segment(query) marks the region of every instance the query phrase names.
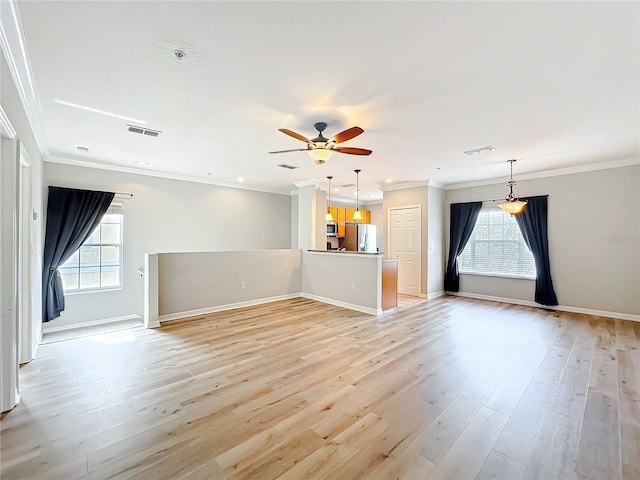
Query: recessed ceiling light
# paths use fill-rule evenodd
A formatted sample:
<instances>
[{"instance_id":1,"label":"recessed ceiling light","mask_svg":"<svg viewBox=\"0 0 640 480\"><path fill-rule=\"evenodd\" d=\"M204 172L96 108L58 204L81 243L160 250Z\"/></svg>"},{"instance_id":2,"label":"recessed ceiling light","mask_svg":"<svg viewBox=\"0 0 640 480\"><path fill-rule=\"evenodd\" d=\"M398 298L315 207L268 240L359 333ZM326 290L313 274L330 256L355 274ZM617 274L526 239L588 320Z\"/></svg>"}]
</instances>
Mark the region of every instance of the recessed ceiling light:
<instances>
[{"instance_id":1,"label":"recessed ceiling light","mask_svg":"<svg viewBox=\"0 0 640 480\"><path fill-rule=\"evenodd\" d=\"M54 103L56 103L90 112L95 113L128 121L133 121L131 122L146 124L146 121L133 118L121 115L95 108L58 99L54 99Z\"/></svg>"},{"instance_id":2,"label":"recessed ceiling light","mask_svg":"<svg viewBox=\"0 0 640 480\"><path fill-rule=\"evenodd\" d=\"M392 178L388 178L384 181L386 181L386 183L392 183L393 181L393 179Z\"/></svg>"},{"instance_id":3,"label":"recessed ceiling light","mask_svg":"<svg viewBox=\"0 0 640 480\"><path fill-rule=\"evenodd\" d=\"M77 146L76 148L78 152L84 153L88 153L89 152L89 148L82 146Z\"/></svg>"},{"instance_id":4,"label":"recessed ceiling light","mask_svg":"<svg viewBox=\"0 0 640 480\"><path fill-rule=\"evenodd\" d=\"M339 192L340 190L340 188L336 188L338 187L334 188L334 192Z\"/></svg>"},{"instance_id":5,"label":"recessed ceiling light","mask_svg":"<svg viewBox=\"0 0 640 480\"><path fill-rule=\"evenodd\" d=\"M139 160L134 163L137 165L144 166L148 166L149 164L148 162L140 160Z\"/></svg>"},{"instance_id":6,"label":"recessed ceiling light","mask_svg":"<svg viewBox=\"0 0 640 480\"><path fill-rule=\"evenodd\" d=\"M468 155L472 155L480 153L484 151L491 151L495 150L495 147L488 145L490 146L486 146L464 151L464 153Z\"/></svg>"},{"instance_id":7,"label":"recessed ceiling light","mask_svg":"<svg viewBox=\"0 0 640 480\"><path fill-rule=\"evenodd\" d=\"M236 180L241 183L245 182L244 181L244 178L242 177L237 177L237 179Z\"/></svg>"}]
</instances>

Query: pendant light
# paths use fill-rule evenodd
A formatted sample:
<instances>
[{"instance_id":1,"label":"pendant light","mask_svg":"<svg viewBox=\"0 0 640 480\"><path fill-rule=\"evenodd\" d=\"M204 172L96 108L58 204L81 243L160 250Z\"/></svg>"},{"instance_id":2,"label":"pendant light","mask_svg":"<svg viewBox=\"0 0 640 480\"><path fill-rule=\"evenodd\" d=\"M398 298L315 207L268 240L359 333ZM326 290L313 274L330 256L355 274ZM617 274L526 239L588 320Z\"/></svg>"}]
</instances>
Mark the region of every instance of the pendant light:
<instances>
[{"instance_id":1,"label":"pendant light","mask_svg":"<svg viewBox=\"0 0 640 480\"><path fill-rule=\"evenodd\" d=\"M512 159L507 161L510 163L511 171L510 181L506 184L509 186L509 193L505 197L504 202L497 204L504 212L511 214L520 214L528 202L519 200L519 196L513 192L513 188L516 183L513 177L513 164L516 160Z\"/></svg>"},{"instance_id":2,"label":"pendant light","mask_svg":"<svg viewBox=\"0 0 640 480\"><path fill-rule=\"evenodd\" d=\"M356 174L356 209L353 215L353 220L362 220L362 214L359 209L359 173L362 171L359 169L355 169L354 171Z\"/></svg>"},{"instance_id":3,"label":"pendant light","mask_svg":"<svg viewBox=\"0 0 640 480\"><path fill-rule=\"evenodd\" d=\"M331 213L330 195L331 189L331 181L333 177L334 176L327 176L328 182L328 201L326 217L325 218L326 222L333 222L334 220L333 216Z\"/></svg>"}]
</instances>

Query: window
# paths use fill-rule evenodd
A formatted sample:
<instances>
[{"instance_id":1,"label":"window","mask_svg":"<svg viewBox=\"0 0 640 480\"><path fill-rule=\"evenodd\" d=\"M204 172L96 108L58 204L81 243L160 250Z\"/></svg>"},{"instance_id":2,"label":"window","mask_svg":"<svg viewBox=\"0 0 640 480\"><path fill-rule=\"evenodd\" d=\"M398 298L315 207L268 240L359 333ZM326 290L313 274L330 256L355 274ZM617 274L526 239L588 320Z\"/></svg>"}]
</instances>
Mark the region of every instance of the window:
<instances>
[{"instance_id":1,"label":"window","mask_svg":"<svg viewBox=\"0 0 640 480\"><path fill-rule=\"evenodd\" d=\"M59 268L65 292L118 288L122 286L122 231L123 211L122 204L112 203L98 226L80 248Z\"/></svg>"},{"instance_id":2,"label":"window","mask_svg":"<svg viewBox=\"0 0 640 480\"><path fill-rule=\"evenodd\" d=\"M492 276L520 277L532 279L536 279L535 263L532 255L525 243L519 228L513 216L504 212L498 208L483 208L479 214L477 221L469 241L458 259L459 272Z\"/></svg>"}]
</instances>

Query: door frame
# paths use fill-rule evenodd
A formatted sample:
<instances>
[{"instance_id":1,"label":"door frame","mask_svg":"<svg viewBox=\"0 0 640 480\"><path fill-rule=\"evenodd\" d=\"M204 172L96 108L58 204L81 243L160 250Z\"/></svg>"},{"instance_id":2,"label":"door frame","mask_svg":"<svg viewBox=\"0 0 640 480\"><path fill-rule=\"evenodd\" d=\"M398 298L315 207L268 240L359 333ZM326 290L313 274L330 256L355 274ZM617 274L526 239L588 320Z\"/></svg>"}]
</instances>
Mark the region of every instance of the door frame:
<instances>
[{"instance_id":1,"label":"door frame","mask_svg":"<svg viewBox=\"0 0 640 480\"><path fill-rule=\"evenodd\" d=\"M422 269L422 204L414 204L412 205L407 205L388 207L387 212L387 242L389 253L391 253L391 217L392 211L416 208L418 209L419 231L419 235L418 244L419 246L417 254L418 257L417 262L419 267L418 270L418 297L422 298L426 296L422 294L422 278L423 274Z\"/></svg>"}]
</instances>

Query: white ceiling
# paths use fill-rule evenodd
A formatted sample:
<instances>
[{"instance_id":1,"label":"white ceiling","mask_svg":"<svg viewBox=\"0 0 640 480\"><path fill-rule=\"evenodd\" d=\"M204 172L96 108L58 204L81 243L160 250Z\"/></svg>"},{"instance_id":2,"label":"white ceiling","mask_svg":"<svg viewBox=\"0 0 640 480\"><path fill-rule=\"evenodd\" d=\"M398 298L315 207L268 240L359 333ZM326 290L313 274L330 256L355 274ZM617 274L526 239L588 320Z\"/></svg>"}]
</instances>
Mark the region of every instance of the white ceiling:
<instances>
[{"instance_id":1,"label":"white ceiling","mask_svg":"<svg viewBox=\"0 0 640 480\"><path fill-rule=\"evenodd\" d=\"M317 168L304 151L269 156L268 151L301 148L304 144L277 131L285 127L313 139L315 122L327 121L326 137L357 124L366 132L343 145L373 149L370 157L336 154L320 169L319 176L334 175L334 186L355 182L354 168L360 168L361 200L381 199L377 185L433 179L445 184L509 177L507 159L516 158L514 175L638 157L640 94L639 3L635 2L269 2L110 1L98 2L20 1L18 5L37 93L41 104L50 159L80 161L194 177L207 181L235 183L239 175L249 187L289 194L297 181L318 178ZM162 131L158 138L128 133L126 123L141 123L146 127ZM131 121L58 104L57 99L136 119ZM493 144L494 152L468 156L462 151ZM188 58L180 63L171 53L176 47L186 51ZM353 199L353 186L333 195ZM279 162L301 167L293 171L276 167ZM89 153L77 152L77 145L89 148ZM135 161L148 161L148 167L137 167Z\"/></svg>"}]
</instances>

